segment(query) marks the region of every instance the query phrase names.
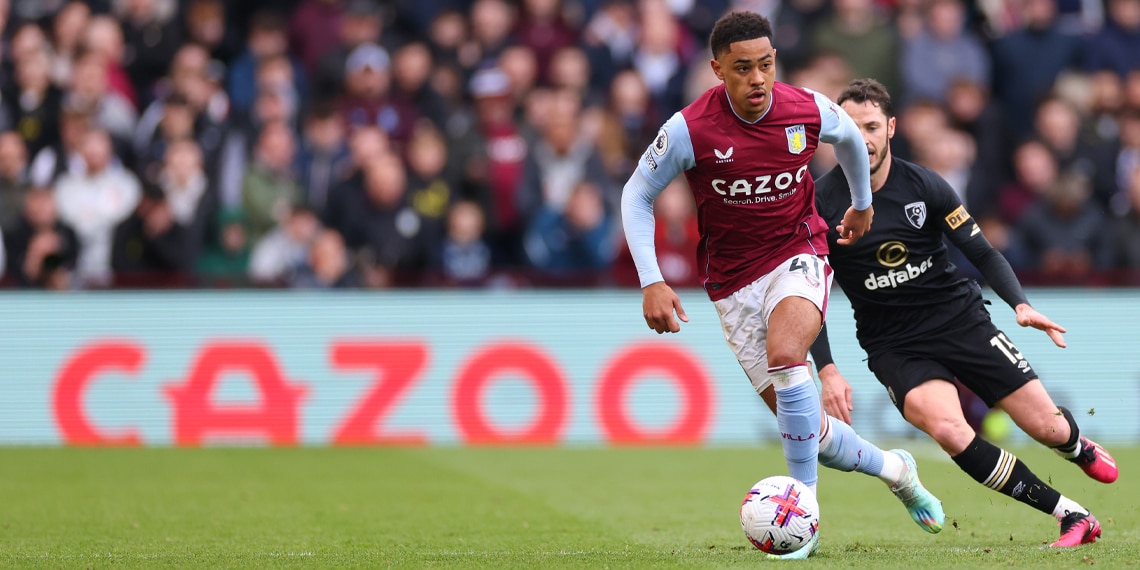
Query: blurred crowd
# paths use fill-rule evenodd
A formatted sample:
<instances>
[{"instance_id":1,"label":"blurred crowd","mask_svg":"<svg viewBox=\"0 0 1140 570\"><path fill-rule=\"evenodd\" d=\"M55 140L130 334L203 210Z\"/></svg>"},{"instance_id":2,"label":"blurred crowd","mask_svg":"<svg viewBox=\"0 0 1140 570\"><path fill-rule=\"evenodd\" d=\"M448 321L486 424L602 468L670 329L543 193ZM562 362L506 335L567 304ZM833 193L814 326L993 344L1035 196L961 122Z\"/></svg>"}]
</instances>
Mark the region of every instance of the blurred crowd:
<instances>
[{"instance_id":1,"label":"blurred crowd","mask_svg":"<svg viewBox=\"0 0 1140 570\"><path fill-rule=\"evenodd\" d=\"M637 286L637 275L621 235L620 188L664 120L717 81L709 68L708 34L719 15L738 8L761 12L774 23L780 79L836 97L851 77L875 77L892 89L899 118L894 153L930 167L948 180L991 239L1030 284L1140 284L1140 4L1138 0L395 0L0 0L0 255L4 286L51 288L162 287ZM664 275L674 286L699 285L693 203L683 178L663 192L656 205L658 256ZM825 144L811 166L817 177L836 164Z\"/></svg>"}]
</instances>

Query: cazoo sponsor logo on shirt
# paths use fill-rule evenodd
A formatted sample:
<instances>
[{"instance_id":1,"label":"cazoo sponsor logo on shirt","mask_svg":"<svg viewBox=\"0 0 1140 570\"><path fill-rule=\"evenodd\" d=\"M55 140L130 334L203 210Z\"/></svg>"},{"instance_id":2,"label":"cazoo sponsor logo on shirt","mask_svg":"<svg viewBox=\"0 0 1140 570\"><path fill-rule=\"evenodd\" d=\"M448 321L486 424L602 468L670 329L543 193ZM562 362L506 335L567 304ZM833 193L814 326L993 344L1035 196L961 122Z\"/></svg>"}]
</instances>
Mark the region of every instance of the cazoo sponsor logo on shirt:
<instances>
[{"instance_id":1,"label":"cazoo sponsor logo on shirt","mask_svg":"<svg viewBox=\"0 0 1140 570\"><path fill-rule=\"evenodd\" d=\"M729 181L722 179L713 179L711 188L717 193L725 197L724 202L730 204L748 204L773 201L791 196L799 188L793 187L803 181L809 168L805 165L794 172L790 171L781 172L777 174L767 174L756 176L751 180L747 179L740 179ZM767 195L774 191L782 192L777 195Z\"/></svg>"}]
</instances>

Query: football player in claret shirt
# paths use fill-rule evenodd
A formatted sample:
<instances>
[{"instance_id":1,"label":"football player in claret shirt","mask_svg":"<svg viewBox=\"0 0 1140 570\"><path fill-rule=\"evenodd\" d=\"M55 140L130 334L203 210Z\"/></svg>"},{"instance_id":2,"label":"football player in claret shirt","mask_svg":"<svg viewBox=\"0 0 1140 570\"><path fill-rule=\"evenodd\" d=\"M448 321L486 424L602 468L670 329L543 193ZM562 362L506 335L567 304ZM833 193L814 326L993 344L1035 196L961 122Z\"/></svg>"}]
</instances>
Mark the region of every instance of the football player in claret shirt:
<instances>
[{"instance_id":1,"label":"football player in claret shirt","mask_svg":"<svg viewBox=\"0 0 1140 570\"><path fill-rule=\"evenodd\" d=\"M906 420L932 437L963 471L980 483L1059 519L1062 535L1052 546L1065 547L1094 542L1101 532L1100 524L1086 508L1066 497L1038 478L1019 458L979 437L965 420L954 381L955 377L990 405L1003 409L1028 435L1078 465L1090 477L1105 484L1115 481L1119 472L1112 458L1102 447L1082 435L1071 412L1055 404L1023 354L992 322L977 283L958 277L942 239L945 234L981 272L997 295L1015 311L1018 325L1044 330L1058 347L1064 347L1063 329L1030 306L1021 286L1005 258L991 246L947 182L927 168L892 157L889 146L896 124L887 90L875 80L853 80L838 100L862 130L871 167L875 225L856 245L832 248L830 260L839 282L853 306L859 344L868 353L868 364ZM825 411L847 419L852 408L851 389L832 361L825 327L811 349L823 384ZM841 219L851 200L843 173L833 170L819 179L817 201L819 212L829 222ZM831 233L828 241L838 242L839 234Z\"/></svg>"},{"instance_id":2,"label":"football player in claret shirt","mask_svg":"<svg viewBox=\"0 0 1140 570\"><path fill-rule=\"evenodd\" d=\"M646 151L624 189L622 203L624 230L643 290L643 313L648 326L657 333L678 332L687 317L677 295L663 279L655 256L653 202L674 178L683 173L695 198L700 239L697 255L703 286L719 314L724 336L753 385L776 414L789 474L815 489L819 461L833 468L871 473L890 485L917 523L930 533L940 530L944 517L940 502L920 485L912 456L901 449L886 453L859 437L848 424L822 416L820 398L806 362L807 353L822 324L832 277L827 260L827 227L816 211L809 163L820 141L833 144L850 188L851 204L836 227L843 247L856 242L870 227L872 216L869 166L858 127L838 106L820 94L775 81L775 57L769 20L752 12L732 12L719 19L711 33L712 69L721 82L669 119ZM807 557L818 545L818 534L809 546L787 556Z\"/></svg>"}]
</instances>

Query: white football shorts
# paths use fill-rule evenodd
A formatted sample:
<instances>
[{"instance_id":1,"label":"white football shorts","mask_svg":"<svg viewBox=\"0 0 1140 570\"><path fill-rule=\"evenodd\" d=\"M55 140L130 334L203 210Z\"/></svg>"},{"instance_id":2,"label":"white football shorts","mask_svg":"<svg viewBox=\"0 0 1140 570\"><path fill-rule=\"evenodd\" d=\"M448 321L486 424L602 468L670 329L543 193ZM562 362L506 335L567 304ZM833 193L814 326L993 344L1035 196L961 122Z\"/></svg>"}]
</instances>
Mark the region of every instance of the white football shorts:
<instances>
[{"instance_id":1,"label":"white football shorts","mask_svg":"<svg viewBox=\"0 0 1140 570\"><path fill-rule=\"evenodd\" d=\"M825 256L810 254L800 254L789 259L763 277L737 291L728 297L714 301L726 340L759 395L772 383L769 378L766 345L769 318L779 302L788 297L800 297L810 300L824 316L833 279L833 273Z\"/></svg>"}]
</instances>

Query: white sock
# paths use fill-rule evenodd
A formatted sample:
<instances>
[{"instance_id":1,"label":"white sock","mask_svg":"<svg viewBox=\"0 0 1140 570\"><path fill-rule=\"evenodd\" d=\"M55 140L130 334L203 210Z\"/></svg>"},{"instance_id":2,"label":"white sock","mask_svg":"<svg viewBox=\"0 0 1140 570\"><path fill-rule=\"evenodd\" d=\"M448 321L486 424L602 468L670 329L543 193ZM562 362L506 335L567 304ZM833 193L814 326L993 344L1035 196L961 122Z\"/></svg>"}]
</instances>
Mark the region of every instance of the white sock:
<instances>
[{"instance_id":1,"label":"white sock","mask_svg":"<svg viewBox=\"0 0 1140 570\"><path fill-rule=\"evenodd\" d=\"M888 451L883 452L883 462L881 471L878 476L885 483L892 486L899 483L906 470L906 465L902 458L898 455Z\"/></svg>"},{"instance_id":2,"label":"white sock","mask_svg":"<svg viewBox=\"0 0 1140 570\"><path fill-rule=\"evenodd\" d=\"M1088 514L1089 511L1074 501L1062 495L1053 510L1053 516L1059 520L1063 519L1068 513L1077 512Z\"/></svg>"}]
</instances>

